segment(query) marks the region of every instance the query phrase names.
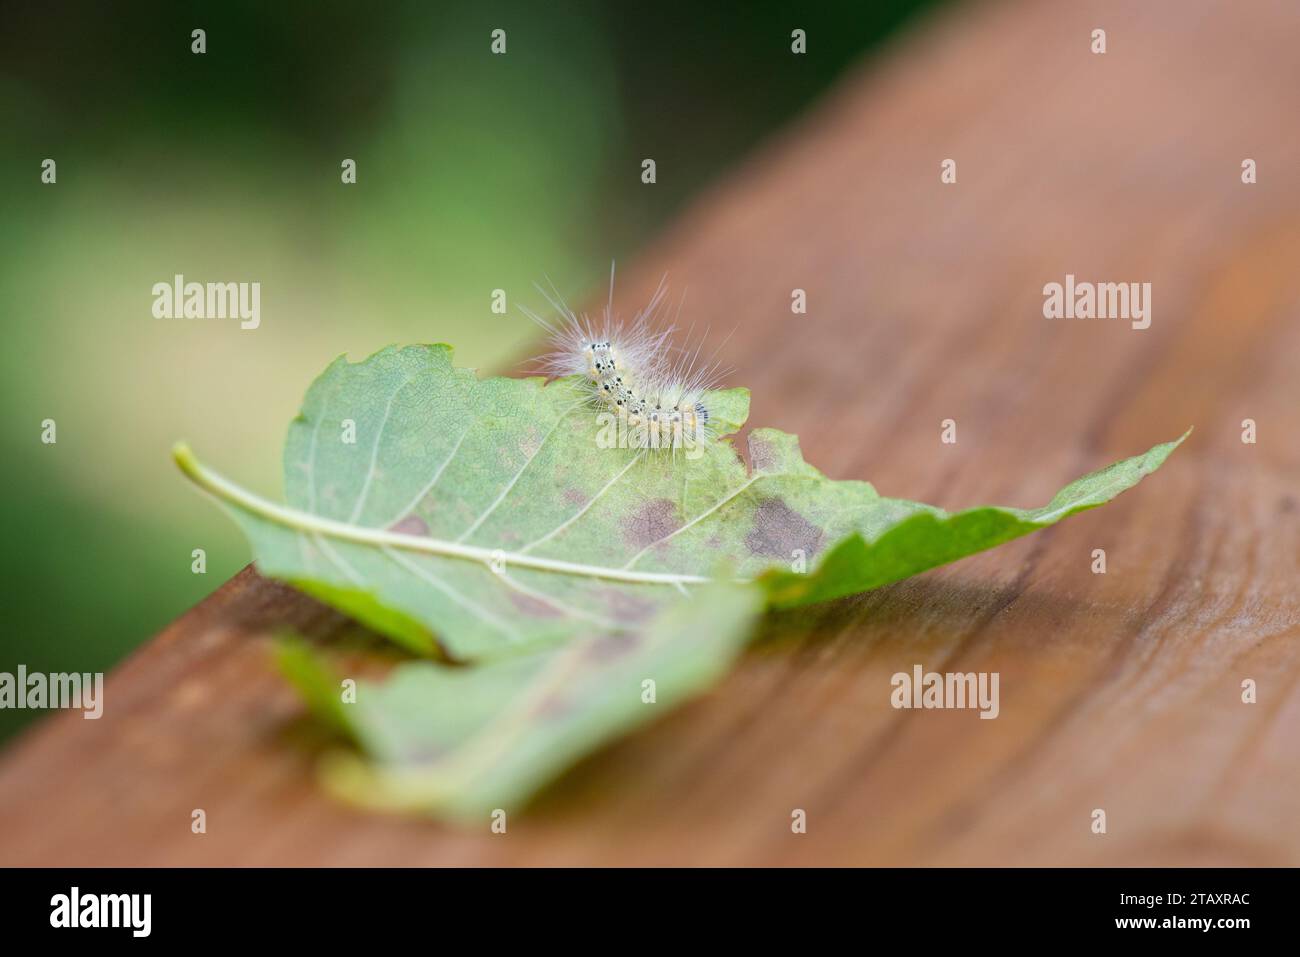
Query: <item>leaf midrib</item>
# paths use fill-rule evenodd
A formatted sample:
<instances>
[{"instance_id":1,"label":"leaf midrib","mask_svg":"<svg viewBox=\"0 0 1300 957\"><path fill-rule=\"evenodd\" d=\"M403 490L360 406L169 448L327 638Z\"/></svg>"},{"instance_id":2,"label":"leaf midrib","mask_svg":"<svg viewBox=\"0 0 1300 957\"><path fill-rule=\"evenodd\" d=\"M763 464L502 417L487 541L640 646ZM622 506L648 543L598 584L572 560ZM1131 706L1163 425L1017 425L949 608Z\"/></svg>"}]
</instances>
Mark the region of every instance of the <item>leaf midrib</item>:
<instances>
[{"instance_id":1,"label":"leaf midrib","mask_svg":"<svg viewBox=\"0 0 1300 957\"><path fill-rule=\"evenodd\" d=\"M552 559L516 552L354 525L271 502L239 486L200 463L186 444L178 444L173 450L174 459L183 472L198 486L214 496L269 521L296 531L326 535L332 538L378 547L388 547L473 561L491 566L495 561L517 568L529 568L556 573L632 583L667 585L702 584L713 580L708 577L681 573L645 572Z\"/></svg>"}]
</instances>

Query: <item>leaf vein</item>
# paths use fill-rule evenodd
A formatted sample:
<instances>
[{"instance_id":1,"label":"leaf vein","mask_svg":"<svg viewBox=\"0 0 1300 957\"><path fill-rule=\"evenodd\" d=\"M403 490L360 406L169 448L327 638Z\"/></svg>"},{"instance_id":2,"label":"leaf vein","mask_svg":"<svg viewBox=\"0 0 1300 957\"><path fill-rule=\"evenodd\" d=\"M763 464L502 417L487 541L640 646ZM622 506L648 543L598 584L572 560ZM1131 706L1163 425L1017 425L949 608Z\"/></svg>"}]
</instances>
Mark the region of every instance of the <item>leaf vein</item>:
<instances>
[{"instance_id":1,"label":"leaf vein","mask_svg":"<svg viewBox=\"0 0 1300 957\"><path fill-rule=\"evenodd\" d=\"M393 404L399 394L416 379L413 375L408 375L398 387L391 394L385 407L385 411L372 446L369 465L362 487L348 520L349 523L356 523L366 501L376 470L379 450L386 427L390 417Z\"/></svg>"},{"instance_id":2,"label":"leaf vein","mask_svg":"<svg viewBox=\"0 0 1300 957\"><path fill-rule=\"evenodd\" d=\"M629 569L651 549L669 540L697 524L736 498L760 478L770 476L771 472L752 475L753 476L710 508L670 533L648 544L633 556L622 568Z\"/></svg>"},{"instance_id":3,"label":"leaf vein","mask_svg":"<svg viewBox=\"0 0 1300 957\"><path fill-rule=\"evenodd\" d=\"M577 513L547 534L523 547L519 553L524 554L561 533L586 513L600 497L619 481L628 470L643 456L645 452L638 452L636 456L587 502Z\"/></svg>"},{"instance_id":4,"label":"leaf vein","mask_svg":"<svg viewBox=\"0 0 1300 957\"><path fill-rule=\"evenodd\" d=\"M430 571L416 564L387 546L382 546L381 551L390 559L400 565L419 578L443 592L447 597L502 632L512 642L521 641L521 636L515 628L496 615L462 594Z\"/></svg>"},{"instance_id":5,"label":"leaf vein","mask_svg":"<svg viewBox=\"0 0 1300 957\"><path fill-rule=\"evenodd\" d=\"M538 446L516 472L497 498L478 519L457 538L456 542L462 542L477 530L504 500L513 489L520 478L540 453L553 433L575 408L585 404L587 400L583 400L569 407L559 415Z\"/></svg>"}]
</instances>

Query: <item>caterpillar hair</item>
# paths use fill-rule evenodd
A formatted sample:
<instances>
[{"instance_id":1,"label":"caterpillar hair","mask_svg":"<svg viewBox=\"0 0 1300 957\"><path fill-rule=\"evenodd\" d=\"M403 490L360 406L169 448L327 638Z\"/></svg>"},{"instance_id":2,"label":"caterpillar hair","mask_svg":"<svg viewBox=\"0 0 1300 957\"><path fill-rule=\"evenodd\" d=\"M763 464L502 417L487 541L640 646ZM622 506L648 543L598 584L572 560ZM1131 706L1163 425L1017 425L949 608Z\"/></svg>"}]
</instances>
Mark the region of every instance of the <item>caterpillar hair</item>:
<instances>
[{"instance_id":1,"label":"caterpillar hair","mask_svg":"<svg viewBox=\"0 0 1300 957\"><path fill-rule=\"evenodd\" d=\"M552 286L550 293L538 287L558 316L552 322L524 308L525 314L547 331L553 350L542 358L539 371L551 376L578 376L596 409L616 415L633 448L677 450L713 439L706 396L722 376L717 363L699 364L700 345L693 350L673 347L669 341L673 327L657 328L666 299L666 278L661 280L648 304L625 323L613 314L612 302L614 270L611 266L610 295L598 322L572 312Z\"/></svg>"}]
</instances>

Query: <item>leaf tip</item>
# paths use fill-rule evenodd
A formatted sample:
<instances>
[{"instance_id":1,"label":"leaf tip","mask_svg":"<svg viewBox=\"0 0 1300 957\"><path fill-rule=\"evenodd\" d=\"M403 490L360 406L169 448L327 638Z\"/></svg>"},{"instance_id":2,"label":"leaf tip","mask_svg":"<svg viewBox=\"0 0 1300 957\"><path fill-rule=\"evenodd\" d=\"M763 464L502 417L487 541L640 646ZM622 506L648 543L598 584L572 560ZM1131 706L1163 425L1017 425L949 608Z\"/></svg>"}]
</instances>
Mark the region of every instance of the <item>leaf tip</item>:
<instances>
[{"instance_id":1,"label":"leaf tip","mask_svg":"<svg viewBox=\"0 0 1300 957\"><path fill-rule=\"evenodd\" d=\"M196 473L198 466L196 457L187 442L178 441L173 444L171 452L174 461L183 473L192 477Z\"/></svg>"}]
</instances>

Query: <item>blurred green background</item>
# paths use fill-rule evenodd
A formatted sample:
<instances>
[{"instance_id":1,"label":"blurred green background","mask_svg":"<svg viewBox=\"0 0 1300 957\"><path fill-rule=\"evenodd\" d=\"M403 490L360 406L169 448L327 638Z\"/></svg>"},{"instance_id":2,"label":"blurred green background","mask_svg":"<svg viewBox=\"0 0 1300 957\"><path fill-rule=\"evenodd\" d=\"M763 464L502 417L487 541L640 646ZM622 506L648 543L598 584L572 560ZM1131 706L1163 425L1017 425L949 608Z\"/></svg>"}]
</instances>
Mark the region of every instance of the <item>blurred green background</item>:
<instances>
[{"instance_id":1,"label":"blurred green background","mask_svg":"<svg viewBox=\"0 0 1300 957\"><path fill-rule=\"evenodd\" d=\"M531 284L546 274L573 301L604 284L611 258L626 260L697 191L814 99L849 65L878 46L930 0L716 6L663 1L652 4L544 3L9 3L0 16L0 400L0 442L5 480L0 568L9 612L0 637L0 671L99 671L107 668L247 563L250 551L231 523L195 493L170 464L170 445L186 438L207 461L255 491L279 499L279 455L284 432L310 380L341 352L357 360L391 342L449 341L464 364L491 368L515 361L534 333L514 304L540 304ZM194 281L260 281L262 327L245 332L235 321L154 319L151 287L179 273ZM10 735L36 713L0 710L0 738ZM491 289L510 293L510 316L490 312ZM507 30L508 54L490 55L490 32ZM808 32L808 54L790 54L790 31ZM640 183L640 161L657 160L658 184ZM342 159L357 161L357 185L340 184ZM191 54L191 29L207 30L207 54ZM57 421L57 444L40 443L41 421ZM207 574L190 572L195 547L207 550ZM46 157L57 161L57 184L39 181Z\"/></svg>"}]
</instances>

